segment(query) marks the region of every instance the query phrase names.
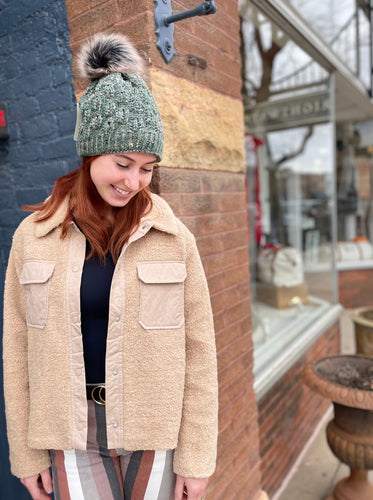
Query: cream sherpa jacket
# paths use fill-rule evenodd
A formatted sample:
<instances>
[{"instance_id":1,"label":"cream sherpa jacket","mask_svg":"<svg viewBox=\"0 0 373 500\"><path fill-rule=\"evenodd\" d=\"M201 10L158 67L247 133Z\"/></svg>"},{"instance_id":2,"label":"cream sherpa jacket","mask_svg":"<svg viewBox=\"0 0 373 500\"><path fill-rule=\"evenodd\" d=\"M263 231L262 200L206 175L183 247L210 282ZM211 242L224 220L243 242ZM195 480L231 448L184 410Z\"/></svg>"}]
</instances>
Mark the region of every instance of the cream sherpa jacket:
<instances>
[{"instance_id":1,"label":"cream sherpa jacket","mask_svg":"<svg viewBox=\"0 0 373 500\"><path fill-rule=\"evenodd\" d=\"M216 357L212 315L206 280L193 236L175 216L165 201L154 194L154 207L124 247L116 265L111 288L106 361L106 406L108 447L130 450L175 449L174 472L187 477L209 477L215 469L217 430L217 394ZM6 278L4 305L4 379L7 425L12 473L20 478L41 472L50 465L49 449L85 449L87 434L87 408L82 338L80 326L80 284L85 255L85 237L73 223L66 239L60 239L60 226L67 209L67 199L53 216L45 222L35 223L35 214L28 216L15 231Z\"/></svg>"}]
</instances>

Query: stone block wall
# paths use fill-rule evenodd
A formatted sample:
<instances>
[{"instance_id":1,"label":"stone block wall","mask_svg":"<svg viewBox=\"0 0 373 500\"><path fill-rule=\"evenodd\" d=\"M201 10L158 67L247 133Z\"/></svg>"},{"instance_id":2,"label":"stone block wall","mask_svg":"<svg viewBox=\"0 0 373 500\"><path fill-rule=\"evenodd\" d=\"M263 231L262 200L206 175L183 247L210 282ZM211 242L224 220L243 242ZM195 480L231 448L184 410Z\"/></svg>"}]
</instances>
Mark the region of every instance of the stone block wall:
<instances>
[{"instance_id":1,"label":"stone block wall","mask_svg":"<svg viewBox=\"0 0 373 500\"><path fill-rule=\"evenodd\" d=\"M36 0L32 2L7 2L0 15L0 62L2 70L0 74L1 98L7 107L9 139L0 139L0 167L1 171L0 204L0 225L1 259L3 267L6 262L13 231L25 214L21 209L22 204L40 202L48 196L56 178L74 168L77 163L73 134L75 122L75 98L72 82L71 61L65 4L57 0Z\"/></svg>"}]
</instances>

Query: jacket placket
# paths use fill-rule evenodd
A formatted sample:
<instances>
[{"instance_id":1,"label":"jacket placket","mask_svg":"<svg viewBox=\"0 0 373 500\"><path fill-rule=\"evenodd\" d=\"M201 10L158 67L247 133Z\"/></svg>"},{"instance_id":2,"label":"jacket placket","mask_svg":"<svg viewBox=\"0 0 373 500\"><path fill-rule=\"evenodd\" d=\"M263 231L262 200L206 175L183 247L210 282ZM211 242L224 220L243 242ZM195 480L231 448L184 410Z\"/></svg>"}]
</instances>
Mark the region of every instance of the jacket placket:
<instances>
[{"instance_id":1,"label":"jacket placket","mask_svg":"<svg viewBox=\"0 0 373 500\"><path fill-rule=\"evenodd\" d=\"M107 437L107 445L109 449L122 447L124 442L124 430L123 413L124 405L123 396L124 392L123 387L124 380L123 373L123 348L125 309L125 287L124 262L126 250L130 244L144 236L150 229L152 225L150 221L143 221L137 230L130 238L128 242L123 248L116 264L111 286L109 310L109 317L106 358L106 365L105 369L106 375L106 389L105 393L106 401Z\"/></svg>"},{"instance_id":2,"label":"jacket placket","mask_svg":"<svg viewBox=\"0 0 373 500\"><path fill-rule=\"evenodd\" d=\"M150 229L153 224L149 221L143 221L136 232L131 236L128 242L123 248L116 264L111 285L110 296L108 331L107 335L105 395L106 400L107 444L108 448L116 448L121 447L124 441L123 410L123 335L125 308L125 287L124 264L125 253L129 245L145 235ZM81 280L85 257L86 239L74 223L71 230L66 293L70 364L72 423L72 447L76 449L86 449L88 427L83 346L81 327L80 292Z\"/></svg>"}]
</instances>

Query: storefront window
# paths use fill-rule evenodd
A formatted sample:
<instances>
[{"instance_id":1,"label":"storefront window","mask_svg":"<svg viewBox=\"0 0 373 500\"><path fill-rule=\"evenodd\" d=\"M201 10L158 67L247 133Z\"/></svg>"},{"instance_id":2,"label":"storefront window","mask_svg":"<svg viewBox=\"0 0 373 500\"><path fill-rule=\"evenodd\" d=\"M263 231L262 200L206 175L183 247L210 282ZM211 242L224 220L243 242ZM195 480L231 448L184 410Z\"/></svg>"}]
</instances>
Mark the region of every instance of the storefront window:
<instances>
[{"instance_id":1,"label":"storefront window","mask_svg":"<svg viewBox=\"0 0 373 500\"><path fill-rule=\"evenodd\" d=\"M359 267L372 267L373 261L373 231L371 219L372 209L372 185L373 121L358 123L345 123L337 125L337 206L338 210L337 251L338 269L344 269Z\"/></svg>"},{"instance_id":2,"label":"storefront window","mask_svg":"<svg viewBox=\"0 0 373 500\"><path fill-rule=\"evenodd\" d=\"M248 206L250 221L250 254L253 321L255 387L260 396L269 386L271 378L277 380L283 366L292 363L323 329L318 328L336 302L336 274L333 247L335 236L335 137L333 116L332 81L330 75L296 44L278 27L247 1L241 5L243 39L245 52L245 89L244 96L246 131Z\"/></svg>"}]
</instances>

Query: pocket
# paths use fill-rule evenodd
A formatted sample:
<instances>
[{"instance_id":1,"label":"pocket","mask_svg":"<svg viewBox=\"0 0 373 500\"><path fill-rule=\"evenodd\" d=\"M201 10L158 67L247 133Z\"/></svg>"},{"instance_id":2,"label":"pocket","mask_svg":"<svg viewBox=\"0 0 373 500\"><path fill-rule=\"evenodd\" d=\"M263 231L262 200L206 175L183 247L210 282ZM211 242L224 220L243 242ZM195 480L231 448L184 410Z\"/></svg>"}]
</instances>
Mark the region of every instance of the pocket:
<instances>
[{"instance_id":1,"label":"pocket","mask_svg":"<svg viewBox=\"0 0 373 500\"><path fill-rule=\"evenodd\" d=\"M140 280L140 304L139 323L146 329L172 329L179 328L184 322L184 283L186 276L186 267L184 262L142 262L137 264L138 275Z\"/></svg>"},{"instance_id":2,"label":"pocket","mask_svg":"<svg viewBox=\"0 0 373 500\"><path fill-rule=\"evenodd\" d=\"M51 261L38 261L28 261L24 262L20 279L20 284L24 285L26 306L26 321L29 326L41 329L45 327L48 315L49 283L55 267L55 262Z\"/></svg>"}]
</instances>

